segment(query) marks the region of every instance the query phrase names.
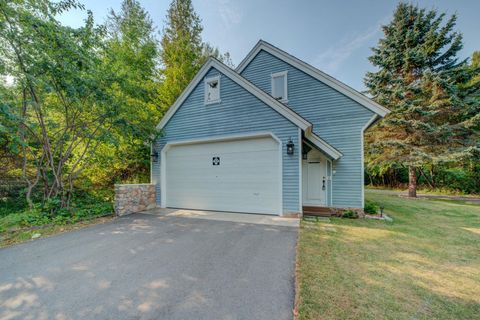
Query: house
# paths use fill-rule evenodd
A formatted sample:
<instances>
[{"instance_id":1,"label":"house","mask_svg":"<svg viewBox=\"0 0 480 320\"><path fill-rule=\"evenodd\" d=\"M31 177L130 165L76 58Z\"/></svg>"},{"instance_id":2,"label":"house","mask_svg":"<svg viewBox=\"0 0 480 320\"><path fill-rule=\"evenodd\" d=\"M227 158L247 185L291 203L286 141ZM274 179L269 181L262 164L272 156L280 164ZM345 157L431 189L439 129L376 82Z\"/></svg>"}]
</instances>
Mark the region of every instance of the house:
<instances>
[{"instance_id":1,"label":"house","mask_svg":"<svg viewBox=\"0 0 480 320\"><path fill-rule=\"evenodd\" d=\"M158 156L152 163L152 181L156 186L157 205L164 207L281 215L302 213L304 207L362 209L364 205L363 140L365 130L390 111L360 93L321 71L264 41L259 41L234 71L212 57L207 61L157 126L163 132L152 148Z\"/></svg>"}]
</instances>

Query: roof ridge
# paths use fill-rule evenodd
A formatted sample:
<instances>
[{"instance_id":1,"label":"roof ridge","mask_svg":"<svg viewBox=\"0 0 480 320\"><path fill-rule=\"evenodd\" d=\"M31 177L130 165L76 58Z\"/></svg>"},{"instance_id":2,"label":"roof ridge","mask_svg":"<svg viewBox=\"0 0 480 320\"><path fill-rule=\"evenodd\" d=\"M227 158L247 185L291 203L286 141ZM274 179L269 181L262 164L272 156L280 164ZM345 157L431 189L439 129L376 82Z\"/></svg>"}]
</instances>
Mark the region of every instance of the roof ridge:
<instances>
[{"instance_id":1,"label":"roof ridge","mask_svg":"<svg viewBox=\"0 0 480 320\"><path fill-rule=\"evenodd\" d=\"M218 63L219 63L225 67L229 68L230 70L234 72L243 79L247 82L261 91L265 94L277 101L280 104L287 108L300 117L309 123L312 127L313 129L313 124L307 119L306 119L296 111L289 106L285 103L283 101L279 100L271 95L270 93L254 84L254 83L250 81L246 78L240 73L239 73L234 69L230 67L215 57L210 55L209 60L210 58L212 59ZM262 41L264 40L259 40Z\"/></svg>"},{"instance_id":2,"label":"roof ridge","mask_svg":"<svg viewBox=\"0 0 480 320\"><path fill-rule=\"evenodd\" d=\"M239 85L261 100L266 104L286 118L304 130L308 130L312 127L311 123L296 112L270 95L260 88L249 81L243 76L214 57L210 56L191 81L167 112L157 126L158 129L162 129L195 87L206 74L211 67L217 67L217 69L224 69L219 71L228 76L229 72L233 77L237 77L246 84L244 84L238 82L230 76L230 78ZM253 92L246 88L245 85L255 89L258 92ZM293 117L290 117L284 112L293 114ZM257 95L263 95L265 99L262 99ZM276 103L277 108L273 107ZM280 106L280 110L276 109Z\"/></svg>"},{"instance_id":3,"label":"roof ridge","mask_svg":"<svg viewBox=\"0 0 480 320\"><path fill-rule=\"evenodd\" d=\"M277 47L264 40L260 39L247 55L240 63L235 70L237 73L241 73L250 63L261 50L262 50L289 64L303 72L315 78L319 81L350 98L366 108L374 112L383 117L391 111L382 106L360 92L308 63Z\"/></svg>"},{"instance_id":4,"label":"roof ridge","mask_svg":"<svg viewBox=\"0 0 480 320\"><path fill-rule=\"evenodd\" d=\"M249 81L240 74L217 59L210 56L174 103L168 110L157 126L157 129L162 129L176 112L190 94L211 68L215 68L234 82L246 90L282 116L310 135L312 132L313 125L287 105L279 101L268 93ZM342 156L339 151L317 135L313 134L317 141L312 141L333 158L337 159Z\"/></svg>"}]
</instances>

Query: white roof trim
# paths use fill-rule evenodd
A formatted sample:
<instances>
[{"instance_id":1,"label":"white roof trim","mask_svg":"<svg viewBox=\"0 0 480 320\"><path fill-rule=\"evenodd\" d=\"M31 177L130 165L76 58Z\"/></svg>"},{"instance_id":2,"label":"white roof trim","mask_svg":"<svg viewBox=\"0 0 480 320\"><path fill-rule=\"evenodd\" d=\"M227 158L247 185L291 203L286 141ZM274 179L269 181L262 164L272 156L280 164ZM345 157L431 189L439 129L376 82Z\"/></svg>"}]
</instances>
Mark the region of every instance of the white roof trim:
<instances>
[{"instance_id":1,"label":"white roof trim","mask_svg":"<svg viewBox=\"0 0 480 320\"><path fill-rule=\"evenodd\" d=\"M190 94L196 86L204 77L212 66L225 75L269 106L300 128L305 131L311 131L312 124L303 118L292 110L275 99L245 79L236 72L214 58L209 58L186 88L175 102L169 109L157 126L157 129L162 129Z\"/></svg>"},{"instance_id":2,"label":"white roof trim","mask_svg":"<svg viewBox=\"0 0 480 320\"><path fill-rule=\"evenodd\" d=\"M364 95L343 83L329 75L291 55L285 52L262 40L260 40L239 65L236 69L237 73L241 73L262 49L263 50L284 61L336 90L370 110L383 117L391 111L375 102Z\"/></svg>"},{"instance_id":3,"label":"white roof trim","mask_svg":"<svg viewBox=\"0 0 480 320\"><path fill-rule=\"evenodd\" d=\"M305 138L317 147L324 152L334 160L338 160L342 155L343 154L315 134L310 132L305 132Z\"/></svg>"}]
</instances>

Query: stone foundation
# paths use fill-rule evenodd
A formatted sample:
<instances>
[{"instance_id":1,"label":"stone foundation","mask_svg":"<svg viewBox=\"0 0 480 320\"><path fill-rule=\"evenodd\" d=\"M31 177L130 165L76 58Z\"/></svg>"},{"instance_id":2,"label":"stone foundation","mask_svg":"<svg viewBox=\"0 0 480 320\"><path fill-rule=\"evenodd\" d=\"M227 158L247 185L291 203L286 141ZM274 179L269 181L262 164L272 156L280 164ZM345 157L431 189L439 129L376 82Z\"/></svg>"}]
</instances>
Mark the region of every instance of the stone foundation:
<instances>
[{"instance_id":1,"label":"stone foundation","mask_svg":"<svg viewBox=\"0 0 480 320\"><path fill-rule=\"evenodd\" d=\"M155 208L156 204L155 197L155 184L115 184L115 202L114 200L115 213L120 216L151 209Z\"/></svg>"}]
</instances>

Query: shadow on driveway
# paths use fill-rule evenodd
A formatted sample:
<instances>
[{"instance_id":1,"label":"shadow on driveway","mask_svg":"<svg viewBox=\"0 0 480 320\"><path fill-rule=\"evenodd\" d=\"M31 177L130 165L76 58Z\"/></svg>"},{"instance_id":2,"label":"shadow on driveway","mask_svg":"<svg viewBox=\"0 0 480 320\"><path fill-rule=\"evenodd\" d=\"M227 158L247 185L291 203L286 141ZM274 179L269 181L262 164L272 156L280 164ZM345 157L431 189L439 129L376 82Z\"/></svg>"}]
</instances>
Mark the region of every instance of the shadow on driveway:
<instances>
[{"instance_id":1,"label":"shadow on driveway","mask_svg":"<svg viewBox=\"0 0 480 320\"><path fill-rule=\"evenodd\" d=\"M294 300L294 266L297 228L271 225L265 225L148 214L134 214L108 223L0 250L0 319L253 319L291 319Z\"/></svg>"}]
</instances>

